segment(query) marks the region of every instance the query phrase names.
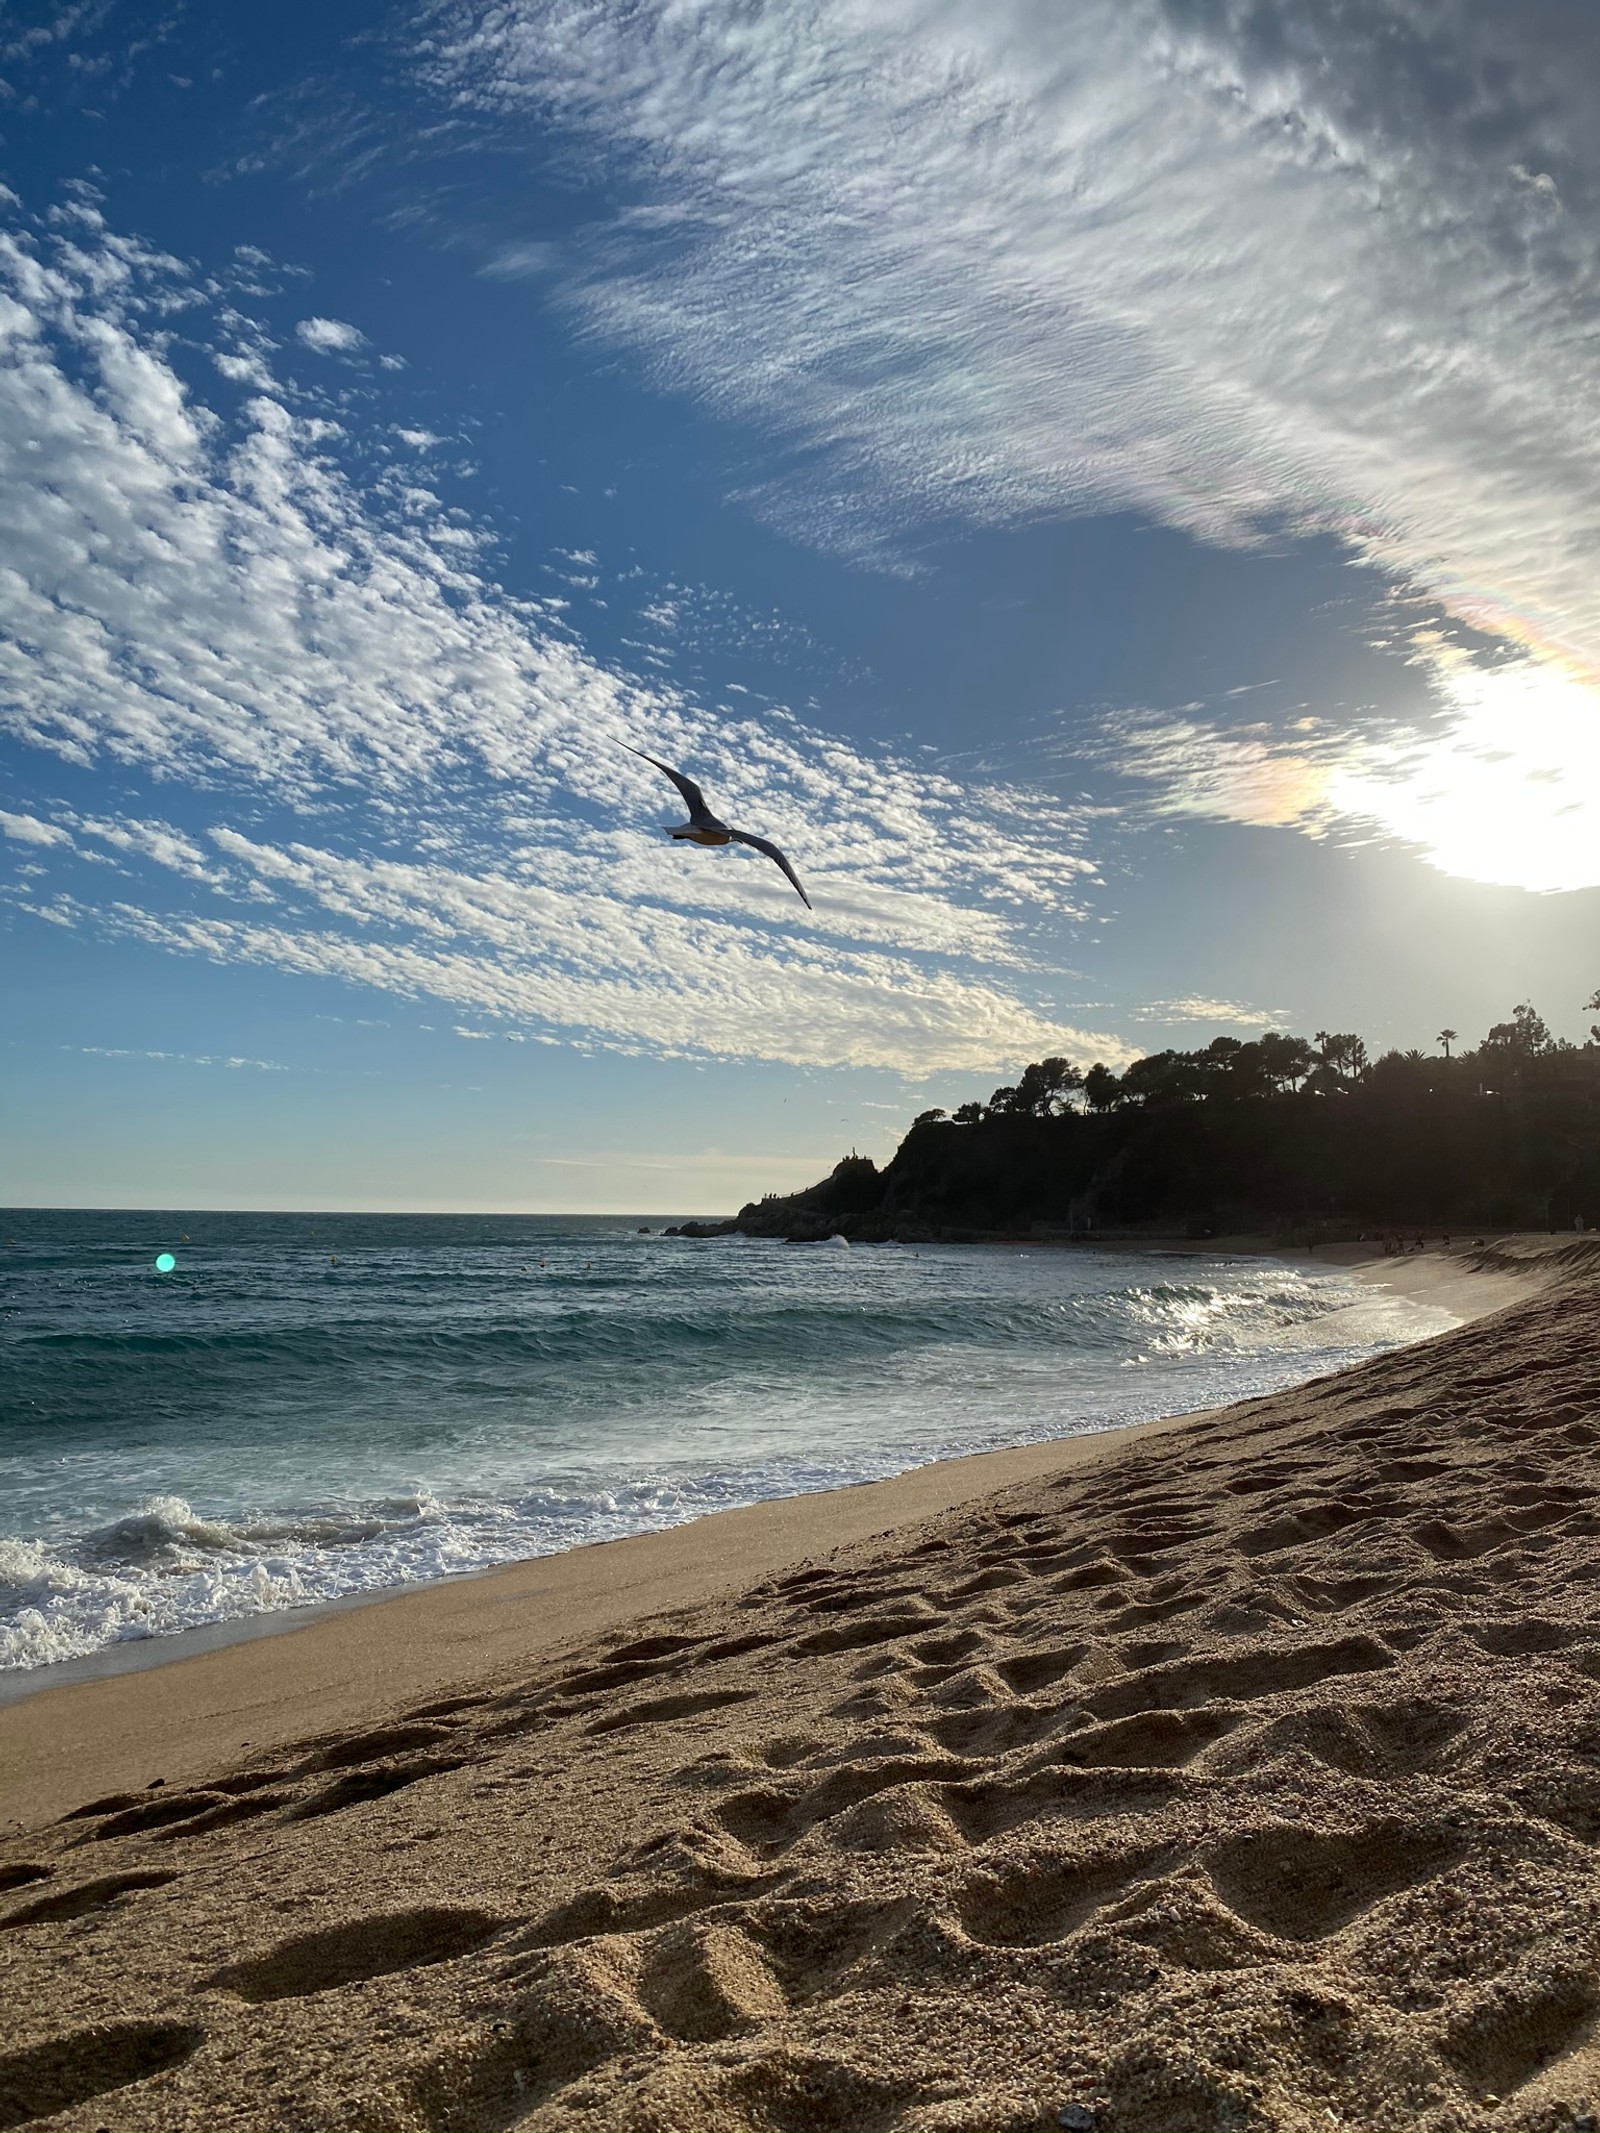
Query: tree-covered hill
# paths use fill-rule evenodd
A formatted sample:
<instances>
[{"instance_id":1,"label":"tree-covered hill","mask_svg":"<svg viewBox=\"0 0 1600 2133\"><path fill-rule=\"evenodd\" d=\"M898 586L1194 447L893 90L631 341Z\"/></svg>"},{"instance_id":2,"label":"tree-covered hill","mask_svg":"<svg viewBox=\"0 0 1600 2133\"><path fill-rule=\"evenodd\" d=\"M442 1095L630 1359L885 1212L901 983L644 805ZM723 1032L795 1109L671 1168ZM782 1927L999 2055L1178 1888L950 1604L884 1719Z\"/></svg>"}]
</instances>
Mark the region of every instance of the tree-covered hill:
<instances>
[{"instance_id":1,"label":"tree-covered hill","mask_svg":"<svg viewBox=\"0 0 1600 2133\"><path fill-rule=\"evenodd\" d=\"M1121 1074L1056 1058L1039 1061L985 1102L920 1115L886 1168L852 1155L812 1189L745 1207L738 1224L749 1233L806 1237L834 1232L870 1237L1150 1230L1169 1234L1292 1229L1559 1227L1600 1221L1600 1025L1582 1047L1555 1040L1532 1006L1523 1005L1472 1049L1455 1051L1456 1032L1441 1032L1438 1055L1392 1051L1372 1060L1359 1035L1321 1031L1311 1041L1274 1031L1250 1042L1221 1037L1198 1052L1167 1051L1134 1062Z\"/></svg>"}]
</instances>

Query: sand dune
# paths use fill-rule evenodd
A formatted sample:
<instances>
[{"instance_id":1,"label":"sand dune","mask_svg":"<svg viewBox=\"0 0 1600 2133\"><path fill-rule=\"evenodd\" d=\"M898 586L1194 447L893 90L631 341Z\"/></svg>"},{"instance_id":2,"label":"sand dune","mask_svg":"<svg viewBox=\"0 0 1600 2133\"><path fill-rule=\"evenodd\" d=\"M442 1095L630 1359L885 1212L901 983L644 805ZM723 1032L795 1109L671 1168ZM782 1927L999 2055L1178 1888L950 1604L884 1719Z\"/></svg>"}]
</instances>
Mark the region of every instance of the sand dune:
<instances>
[{"instance_id":1,"label":"sand dune","mask_svg":"<svg viewBox=\"0 0 1600 2133\"><path fill-rule=\"evenodd\" d=\"M1130 2133L1247 2128L1592 2128L1600 2093L1600 1294L1585 1278L1476 1325L1291 1393L1213 1415L773 1577L740 1596L610 1634L526 1677L467 1688L189 1784L102 1798L0 1847L0 2129L47 2117L60 2128L654 2129L984 2133L1064 2124Z\"/></svg>"}]
</instances>

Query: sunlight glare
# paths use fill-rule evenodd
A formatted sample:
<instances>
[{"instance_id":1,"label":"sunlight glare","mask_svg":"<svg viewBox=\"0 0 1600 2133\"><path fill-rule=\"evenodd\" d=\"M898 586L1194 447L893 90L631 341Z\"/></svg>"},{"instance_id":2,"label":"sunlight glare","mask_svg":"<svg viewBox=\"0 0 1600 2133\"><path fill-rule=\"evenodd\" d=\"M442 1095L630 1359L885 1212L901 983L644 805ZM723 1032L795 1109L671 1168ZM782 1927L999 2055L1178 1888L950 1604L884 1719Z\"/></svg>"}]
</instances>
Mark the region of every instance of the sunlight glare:
<instances>
[{"instance_id":1,"label":"sunlight glare","mask_svg":"<svg viewBox=\"0 0 1600 2133\"><path fill-rule=\"evenodd\" d=\"M1454 716L1446 732L1434 739L1367 748L1331 774L1325 796L1329 808L1419 846L1430 863L1446 873L1486 883L1549 893L1600 885L1600 696L1592 684L1560 666L1527 658L1489 669L1455 658L1438 662L1438 687Z\"/></svg>"}]
</instances>

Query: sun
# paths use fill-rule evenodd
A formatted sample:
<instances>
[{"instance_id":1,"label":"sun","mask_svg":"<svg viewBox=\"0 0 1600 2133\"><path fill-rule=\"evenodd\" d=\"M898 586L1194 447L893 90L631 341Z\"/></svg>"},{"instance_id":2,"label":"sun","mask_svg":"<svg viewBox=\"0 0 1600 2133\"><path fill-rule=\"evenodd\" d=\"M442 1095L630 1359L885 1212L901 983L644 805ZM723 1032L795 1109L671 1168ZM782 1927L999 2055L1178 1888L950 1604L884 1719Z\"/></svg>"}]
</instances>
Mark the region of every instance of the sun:
<instances>
[{"instance_id":1,"label":"sun","mask_svg":"<svg viewBox=\"0 0 1600 2133\"><path fill-rule=\"evenodd\" d=\"M1589 681L1554 663L1527 657L1487 667L1454 657L1439 660L1434 670L1446 717L1438 733L1368 746L1331 771L1325 793L1327 808L1417 846L1429 862L1447 874L1549 894L1600 885L1600 691Z\"/></svg>"}]
</instances>

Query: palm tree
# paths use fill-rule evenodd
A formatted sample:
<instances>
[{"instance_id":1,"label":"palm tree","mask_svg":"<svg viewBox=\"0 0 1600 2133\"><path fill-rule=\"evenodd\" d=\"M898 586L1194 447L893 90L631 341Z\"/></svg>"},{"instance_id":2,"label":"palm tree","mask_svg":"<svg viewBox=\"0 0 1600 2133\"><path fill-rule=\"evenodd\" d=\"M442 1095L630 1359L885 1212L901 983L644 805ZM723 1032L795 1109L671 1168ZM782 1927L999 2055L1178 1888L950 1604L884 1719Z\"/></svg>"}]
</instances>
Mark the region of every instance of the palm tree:
<instances>
[{"instance_id":1,"label":"palm tree","mask_svg":"<svg viewBox=\"0 0 1600 2133\"><path fill-rule=\"evenodd\" d=\"M1447 1062L1451 1058L1450 1044L1458 1038L1458 1032L1450 1028L1446 1028L1439 1033L1436 1040L1441 1044Z\"/></svg>"}]
</instances>

